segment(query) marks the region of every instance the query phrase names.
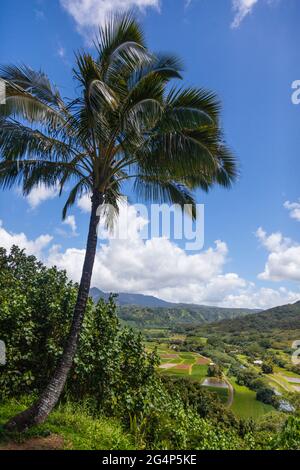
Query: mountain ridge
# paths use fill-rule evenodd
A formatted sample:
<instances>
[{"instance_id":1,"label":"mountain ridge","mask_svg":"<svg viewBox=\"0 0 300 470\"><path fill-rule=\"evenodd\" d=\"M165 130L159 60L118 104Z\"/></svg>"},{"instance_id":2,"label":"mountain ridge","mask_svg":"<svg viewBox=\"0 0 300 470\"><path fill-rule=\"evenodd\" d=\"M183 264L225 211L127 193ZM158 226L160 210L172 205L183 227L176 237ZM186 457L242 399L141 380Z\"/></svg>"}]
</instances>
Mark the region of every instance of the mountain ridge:
<instances>
[{"instance_id":1,"label":"mountain ridge","mask_svg":"<svg viewBox=\"0 0 300 470\"><path fill-rule=\"evenodd\" d=\"M120 293L116 293L117 297L117 301L116 303L120 306L138 306L152 308L150 307L161 308L208 308L216 309L215 308L222 310L240 311L240 310L251 313L255 312L258 313L263 310L258 309L238 308L234 308L218 307L199 304L187 303L182 303L168 302L154 296L146 295L142 294L128 293ZM90 296L93 298L94 302L98 302L102 298L107 301L109 298L110 294L106 293L95 287L90 289Z\"/></svg>"},{"instance_id":2,"label":"mountain ridge","mask_svg":"<svg viewBox=\"0 0 300 470\"><path fill-rule=\"evenodd\" d=\"M178 327L191 326L195 327L229 318L231 319L248 315L259 312L259 310L228 308L192 304L176 303L167 302L152 296L147 296L140 294L133 294L119 293L116 302L118 306L118 315L120 319L130 326L143 330L148 328L174 328ZM108 301L109 295L96 288L92 288L90 294L96 304L101 298Z\"/></svg>"},{"instance_id":3,"label":"mountain ridge","mask_svg":"<svg viewBox=\"0 0 300 470\"><path fill-rule=\"evenodd\" d=\"M230 319L224 319L216 323L212 323L208 328L217 332L231 333L232 334L242 331L246 331L250 332L255 331L265 332L277 329L284 330L300 330L300 300L294 303L286 304L268 309L261 312L259 314L255 313L252 315L246 315L240 318Z\"/></svg>"}]
</instances>

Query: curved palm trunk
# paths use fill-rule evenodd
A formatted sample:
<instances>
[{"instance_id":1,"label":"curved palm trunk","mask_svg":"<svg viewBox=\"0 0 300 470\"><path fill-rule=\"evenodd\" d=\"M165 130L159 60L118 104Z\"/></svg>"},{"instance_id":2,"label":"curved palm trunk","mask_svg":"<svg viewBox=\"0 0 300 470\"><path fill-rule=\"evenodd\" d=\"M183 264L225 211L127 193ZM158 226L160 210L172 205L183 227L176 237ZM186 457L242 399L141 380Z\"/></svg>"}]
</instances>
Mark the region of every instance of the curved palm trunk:
<instances>
[{"instance_id":1,"label":"curved palm trunk","mask_svg":"<svg viewBox=\"0 0 300 470\"><path fill-rule=\"evenodd\" d=\"M78 293L77 301L75 306L72 324L62 357L56 369L52 378L36 403L26 410L13 418L6 424L5 428L10 431L17 431L21 432L34 425L44 422L58 401L65 385L70 370L72 366L77 347L81 327L89 294L90 286L96 251L97 241L97 229L99 221L99 217L96 211L103 201L103 196L97 192L92 195L92 207L87 244L81 280Z\"/></svg>"}]
</instances>

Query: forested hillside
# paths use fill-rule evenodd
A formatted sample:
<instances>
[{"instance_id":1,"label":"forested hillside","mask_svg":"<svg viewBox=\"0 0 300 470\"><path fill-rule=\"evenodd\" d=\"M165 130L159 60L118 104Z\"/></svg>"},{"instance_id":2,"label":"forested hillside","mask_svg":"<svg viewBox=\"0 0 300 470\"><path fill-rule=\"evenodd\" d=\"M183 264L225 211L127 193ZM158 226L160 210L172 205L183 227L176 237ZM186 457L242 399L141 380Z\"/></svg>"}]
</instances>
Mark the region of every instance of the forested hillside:
<instances>
[{"instance_id":1,"label":"forested hillside","mask_svg":"<svg viewBox=\"0 0 300 470\"><path fill-rule=\"evenodd\" d=\"M180 305L176 307L158 308L145 308L131 305L129 306L119 306L118 311L119 318L132 326L140 329L149 328L176 328L191 325L196 326L225 319L232 319L250 314L250 312L254 313L258 312L245 309L230 309L206 306Z\"/></svg>"},{"instance_id":2,"label":"forested hillside","mask_svg":"<svg viewBox=\"0 0 300 470\"><path fill-rule=\"evenodd\" d=\"M189 304L179 304L166 302L156 297L138 294L119 293L116 298L116 303L118 306L118 315L120 319L131 326L139 329L152 328L174 328L189 325L200 325L225 319L231 319L259 312L257 310L226 308ZM90 294L96 304L101 299L106 301L110 298L108 294L96 288L92 288Z\"/></svg>"},{"instance_id":3,"label":"forested hillside","mask_svg":"<svg viewBox=\"0 0 300 470\"><path fill-rule=\"evenodd\" d=\"M273 308L257 314L244 316L233 320L229 319L210 325L205 330L210 333L229 333L233 335L237 335L243 332L254 334L255 332L269 334L274 334L277 332L289 332L296 336L299 336L298 329L300 332L300 301L294 304L290 304Z\"/></svg>"}]
</instances>

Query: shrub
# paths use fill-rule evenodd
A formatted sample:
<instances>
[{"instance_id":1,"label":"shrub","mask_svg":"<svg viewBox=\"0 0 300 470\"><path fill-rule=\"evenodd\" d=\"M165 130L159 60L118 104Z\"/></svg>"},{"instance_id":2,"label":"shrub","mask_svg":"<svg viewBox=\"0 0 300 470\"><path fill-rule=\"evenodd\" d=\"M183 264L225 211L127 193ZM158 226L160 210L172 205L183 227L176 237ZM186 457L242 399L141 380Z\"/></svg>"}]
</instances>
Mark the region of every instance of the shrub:
<instances>
[{"instance_id":1,"label":"shrub","mask_svg":"<svg viewBox=\"0 0 300 470\"><path fill-rule=\"evenodd\" d=\"M277 450L300 450L300 418L294 417L289 417L283 429L279 435L273 439L273 448Z\"/></svg>"},{"instance_id":2,"label":"shrub","mask_svg":"<svg viewBox=\"0 0 300 470\"><path fill-rule=\"evenodd\" d=\"M256 399L266 404L269 404L274 406L276 401L276 395L275 393L272 389L265 387L258 389L256 396Z\"/></svg>"},{"instance_id":3,"label":"shrub","mask_svg":"<svg viewBox=\"0 0 300 470\"><path fill-rule=\"evenodd\" d=\"M273 369L273 364L270 362L266 362L262 364L262 372L266 374L273 374L274 370Z\"/></svg>"},{"instance_id":4,"label":"shrub","mask_svg":"<svg viewBox=\"0 0 300 470\"><path fill-rule=\"evenodd\" d=\"M78 287L67 280L66 273L55 268L47 268L31 256L27 256L18 247L13 247L8 255L4 249L0 249L0 337L7 345L7 364L1 368L0 383L0 398L40 393L53 373L56 364L62 353L65 340L70 327ZM155 370L158 360L155 353L149 354L145 352L142 336L127 328L122 328L117 317L114 299L112 297L108 303L100 302L95 308L91 300L88 303L77 352L72 370L69 376L65 393L76 399L92 396L96 406L110 413L129 416L130 413L143 411L148 392L148 387L156 380Z\"/></svg>"}]
</instances>

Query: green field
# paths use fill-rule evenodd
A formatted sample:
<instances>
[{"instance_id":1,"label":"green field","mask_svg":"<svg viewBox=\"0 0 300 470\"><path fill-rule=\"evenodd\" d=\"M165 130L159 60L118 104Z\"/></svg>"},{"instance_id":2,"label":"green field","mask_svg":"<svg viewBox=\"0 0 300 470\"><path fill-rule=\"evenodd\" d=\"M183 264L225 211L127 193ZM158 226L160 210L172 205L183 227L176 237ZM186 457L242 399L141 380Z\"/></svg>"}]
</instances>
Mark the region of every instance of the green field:
<instances>
[{"instance_id":1,"label":"green field","mask_svg":"<svg viewBox=\"0 0 300 470\"><path fill-rule=\"evenodd\" d=\"M152 350L156 347L161 360L161 366L165 364L174 364L174 366L167 369L159 368L159 373L163 375L172 376L184 376L202 382L207 375L208 364L197 364L197 362L201 357L198 353L184 352L179 352L172 349L165 343L159 344L147 342L145 347L149 350ZM170 356L176 355L178 357L172 357ZM163 357L167 355L171 357ZM186 368L182 368L182 366L186 366Z\"/></svg>"},{"instance_id":2,"label":"green field","mask_svg":"<svg viewBox=\"0 0 300 470\"><path fill-rule=\"evenodd\" d=\"M212 392L216 393L223 404L226 404L228 400L228 389L223 388L219 387L204 387L207 389L211 392Z\"/></svg>"},{"instance_id":3,"label":"green field","mask_svg":"<svg viewBox=\"0 0 300 470\"><path fill-rule=\"evenodd\" d=\"M167 343L156 344L147 342L147 349L153 349L156 347L161 359L161 365L167 364L174 365L167 369L159 368L159 373L166 376L183 377L198 381L202 383L207 376L208 364L197 364L197 360L201 358L201 355L191 352L182 352L171 349ZM242 418L249 418L256 419L274 410L272 406L264 404L256 399L256 393L244 386L238 385L233 378L231 382L234 388L234 398L231 410L238 416ZM226 404L228 400L228 389L217 387L204 387L208 390L217 394L222 402ZM186 368L179 368L185 364ZM165 355L171 355L166 359ZM243 355L240 359L246 359ZM178 357L171 357L176 354ZM267 377L271 379L272 375Z\"/></svg>"},{"instance_id":4,"label":"green field","mask_svg":"<svg viewBox=\"0 0 300 470\"><path fill-rule=\"evenodd\" d=\"M274 410L272 406L264 404L256 399L256 393L247 388L248 387L238 385L234 379L231 379L230 381L234 388L234 400L231 409L236 415L242 418L251 418L256 419Z\"/></svg>"},{"instance_id":5,"label":"green field","mask_svg":"<svg viewBox=\"0 0 300 470\"><path fill-rule=\"evenodd\" d=\"M191 375L193 378L198 380L201 381L207 376L207 372L208 366L206 365L194 365L192 369Z\"/></svg>"}]
</instances>

